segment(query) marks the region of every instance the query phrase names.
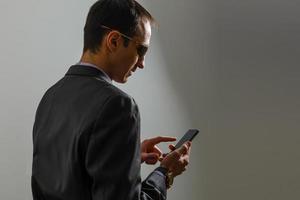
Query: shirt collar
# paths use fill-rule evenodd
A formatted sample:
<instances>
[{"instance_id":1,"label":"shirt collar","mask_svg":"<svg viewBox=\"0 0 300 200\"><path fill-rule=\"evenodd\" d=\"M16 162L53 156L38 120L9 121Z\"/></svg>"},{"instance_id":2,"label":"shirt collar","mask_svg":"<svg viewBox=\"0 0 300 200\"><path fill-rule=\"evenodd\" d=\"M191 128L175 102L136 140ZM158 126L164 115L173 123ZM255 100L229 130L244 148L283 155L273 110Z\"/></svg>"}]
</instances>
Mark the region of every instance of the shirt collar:
<instances>
[{"instance_id":1,"label":"shirt collar","mask_svg":"<svg viewBox=\"0 0 300 200\"><path fill-rule=\"evenodd\" d=\"M103 71L105 70L103 70L99 67L93 64L86 62L79 62L75 65L78 65L87 66L95 68L100 71L104 74L105 78L108 82L112 83L112 79L107 75L108 74Z\"/></svg>"}]
</instances>

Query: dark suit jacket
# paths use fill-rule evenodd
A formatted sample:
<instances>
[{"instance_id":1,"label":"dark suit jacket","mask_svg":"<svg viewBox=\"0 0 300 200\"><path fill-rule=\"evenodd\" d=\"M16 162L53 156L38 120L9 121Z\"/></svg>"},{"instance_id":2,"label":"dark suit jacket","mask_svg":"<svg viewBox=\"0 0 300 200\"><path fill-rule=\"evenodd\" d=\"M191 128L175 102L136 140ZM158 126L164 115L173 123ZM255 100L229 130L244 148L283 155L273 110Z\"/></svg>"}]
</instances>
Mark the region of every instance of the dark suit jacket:
<instances>
[{"instance_id":1,"label":"dark suit jacket","mask_svg":"<svg viewBox=\"0 0 300 200\"><path fill-rule=\"evenodd\" d=\"M101 71L93 67L74 65L68 70L67 74L47 91L43 97L37 109L33 132L33 146L32 185L33 199L38 200L136 200L142 199L147 200L153 199L162 200L166 199L165 173L163 169L158 168L151 173L145 181L141 182L140 173L141 158L140 153L140 118L137 105L131 97L107 81Z\"/></svg>"}]
</instances>

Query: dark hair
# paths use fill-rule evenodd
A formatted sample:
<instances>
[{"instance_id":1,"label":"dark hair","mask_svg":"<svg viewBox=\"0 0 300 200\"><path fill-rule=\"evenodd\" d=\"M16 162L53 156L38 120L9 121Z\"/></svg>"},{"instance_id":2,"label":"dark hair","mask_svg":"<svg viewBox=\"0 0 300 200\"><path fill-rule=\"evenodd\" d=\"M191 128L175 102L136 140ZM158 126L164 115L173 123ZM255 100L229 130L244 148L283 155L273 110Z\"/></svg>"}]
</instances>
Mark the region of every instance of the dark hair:
<instances>
[{"instance_id":1,"label":"dark hair","mask_svg":"<svg viewBox=\"0 0 300 200\"><path fill-rule=\"evenodd\" d=\"M153 24L154 20L150 13L137 2L134 0L99 0L93 4L89 11L84 29L84 51L89 50L95 53L99 50L99 47L105 34L108 30L100 26L102 25L117 30L122 33L132 37L136 34L138 25L143 18L145 18L150 21L151 24Z\"/></svg>"}]
</instances>

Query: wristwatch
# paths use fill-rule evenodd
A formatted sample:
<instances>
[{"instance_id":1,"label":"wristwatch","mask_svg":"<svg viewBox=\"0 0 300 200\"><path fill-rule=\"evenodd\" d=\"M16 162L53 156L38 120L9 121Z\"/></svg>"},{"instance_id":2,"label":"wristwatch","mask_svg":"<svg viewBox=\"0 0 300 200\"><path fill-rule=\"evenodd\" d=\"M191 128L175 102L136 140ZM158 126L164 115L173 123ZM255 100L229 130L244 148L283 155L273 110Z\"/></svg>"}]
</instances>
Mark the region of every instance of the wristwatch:
<instances>
[{"instance_id":1,"label":"wristwatch","mask_svg":"<svg viewBox=\"0 0 300 200\"><path fill-rule=\"evenodd\" d=\"M174 177L172 172L167 172L166 177L166 184L168 190L173 184L174 178Z\"/></svg>"},{"instance_id":2,"label":"wristwatch","mask_svg":"<svg viewBox=\"0 0 300 200\"><path fill-rule=\"evenodd\" d=\"M174 177L172 173L172 172L169 171L166 167L162 166L161 166L157 168L157 170L164 174L166 177L166 186L168 190L173 184Z\"/></svg>"}]
</instances>

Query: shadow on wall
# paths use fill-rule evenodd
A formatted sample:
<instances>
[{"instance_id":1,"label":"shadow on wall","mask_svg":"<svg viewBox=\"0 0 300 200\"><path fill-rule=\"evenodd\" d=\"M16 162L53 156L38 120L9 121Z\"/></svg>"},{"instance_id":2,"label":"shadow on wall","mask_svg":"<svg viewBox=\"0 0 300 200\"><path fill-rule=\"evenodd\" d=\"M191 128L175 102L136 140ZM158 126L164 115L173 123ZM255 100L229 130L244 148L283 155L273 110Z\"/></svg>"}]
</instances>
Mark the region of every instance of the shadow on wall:
<instances>
[{"instance_id":1,"label":"shadow on wall","mask_svg":"<svg viewBox=\"0 0 300 200\"><path fill-rule=\"evenodd\" d=\"M193 171L193 175L200 175L195 185L185 191L196 192L194 198L201 196L205 199L292 199L299 194L299 183L295 177L299 177L299 115L299 41L299 14L298 9L292 2L286 3L276 0L271 6L270 1L251 1L247 2L229 1L179 1L175 0L171 3L164 1L156 2L153 14L159 22L159 38L161 45L161 49L167 68L169 79L191 116L192 124L201 129L201 143L197 151L200 162L200 171Z\"/></svg>"},{"instance_id":2,"label":"shadow on wall","mask_svg":"<svg viewBox=\"0 0 300 200\"><path fill-rule=\"evenodd\" d=\"M177 178L174 190L170 194L170 199L201 199L205 197L205 191L207 176L205 175L209 166L208 158L207 154L209 143L208 139L213 117L212 115L214 102L212 101L215 91L215 85L214 68L216 60L215 41L213 41L215 32L212 20L210 5L201 5L206 2L193 0L189 1L182 1L176 0L171 3L166 1L153 2L153 7L151 10L151 4L147 2L144 4L149 4L148 8L156 19L159 25L158 29L153 29L153 35L158 35L158 39L161 55L165 63L167 77L187 113L192 127L200 129L200 133L197 137L194 143L198 147L194 147L191 159L192 165L188 171L184 176ZM186 187L187 184L191 186Z\"/></svg>"},{"instance_id":3,"label":"shadow on wall","mask_svg":"<svg viewBox=\"0 0 300 200\"><path fill-rule=\"evenodd\" d=\"M211 99L214 89L213 64L214 60L213 55L215 55L213 43L212 39L214 34L213 25L209 20L213 18L209 16L209 5L201 6L203 2L194 0L189 2L181 1L172 1L172 3L164 1L159 2L160 7L156 6L153 10L153 15L157 20L159 25L158 29L154 29L153 33L158 35L161 51L166 64L166 70L173 87L188 113L193 126L201 129L208 130L210 116L208 116L212 104ZM206 9L201 10L202 7Z\"/></svg>"}]
</instances>

